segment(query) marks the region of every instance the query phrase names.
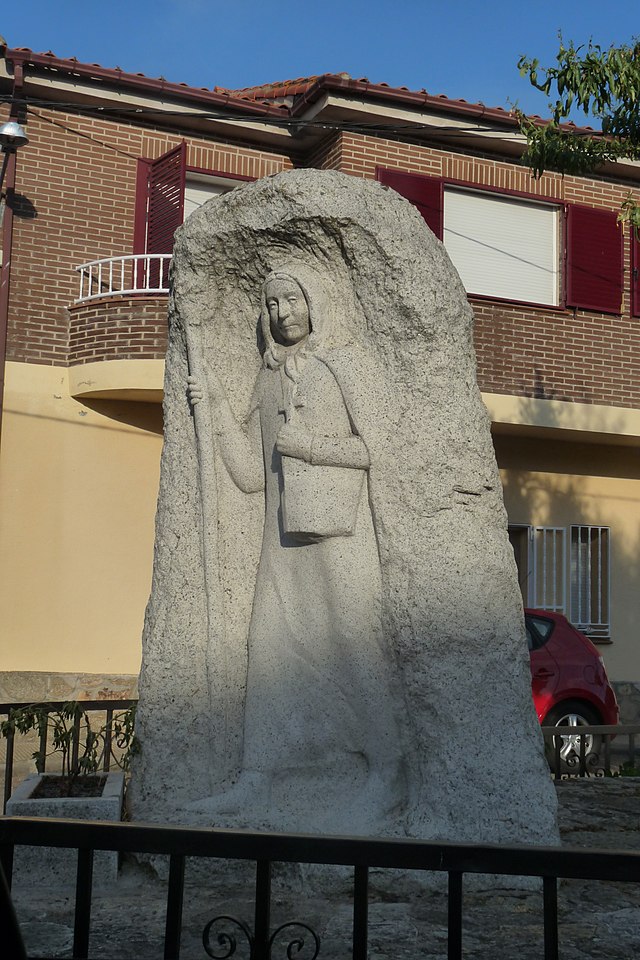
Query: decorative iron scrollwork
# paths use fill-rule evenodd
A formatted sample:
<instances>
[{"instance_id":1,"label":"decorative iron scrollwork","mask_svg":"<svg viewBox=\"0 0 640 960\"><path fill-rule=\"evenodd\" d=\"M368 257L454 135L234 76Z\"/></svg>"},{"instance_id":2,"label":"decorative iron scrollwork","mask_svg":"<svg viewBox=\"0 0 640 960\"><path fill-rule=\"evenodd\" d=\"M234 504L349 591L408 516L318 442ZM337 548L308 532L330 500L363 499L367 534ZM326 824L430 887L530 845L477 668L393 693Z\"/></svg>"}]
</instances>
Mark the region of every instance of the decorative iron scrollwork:
<instances>
[{"instance_id":1,"label":"decorative iron scrollwork","mask_svg":"<svg viewBox=\"0 0 640 960\"><path fill-rule=\"evenodd\" d=\"M271 959L273 955L273 949L276 939L283 931L288 930L297 929L301 931L306 931L312 939L313 943L313 953L309 956L300 956L305 946L305 937L300 934L289 941L286 948L286 954L287 960L294 960L298 957L302 960L316 960L320 951L320 939L313 929L306 924L298 921L291 921L280 926L274 931L269 940L269 946L268 955Z\"/></svg>"},{"instance_id":2,"label":"decorative iron scrollwork","mask_svg":"<svg viewBox=\"0 0 640 960\"><path fill-rule=\"evenodd\" d=\"M564 763L567 769L565 774L560 778L569 780L584 777L603 777L607 775L604 766L604 760L600 757L598 753L592 751L584 757L584 766L578 753L574 752L564 758ZM561 739L569 739L567 736Z\"/></svg>"},{"instance_id":3,"label":"decorative iron scrollwork","mask_svg":"<svg viewBox=\"0 0 640 960\"><path fill-rule=\"evenodd\" d=\"M250 947L250 954L252 958L254 951L254 940L248 927L240 921L230 916L221 915L208 922L203 931L202 942L207 955L215 960L227 960L235 954L237 947L237 932L240 931L247 941ZM231 925L236 928L235 933L228 930L227 925ZM210 942L214 936L217 940L218 948Z\"/></svg>"},{"instance_id":4,"label":"decorative iron scrollwork","mask_svg":"<svg viewBox=\"0 0 640 960\"><path fill-rule=\"evenodd\" d=\"M207 955L215 960L227 960L235 955L238 945L237 935L240 931L250 948L250 960L255 956L256 948L255 939L247 925L229 915L221 915L208 922L203 931L202 942ZM320 951L320 938L311 927L299 921L290 921L278 927L270 936L267 947L267 957L272 958L276 939L285 931L299 931L286 945L286 960L316 960ZM311 938L308 949L302 954L309 937ZM214 938L217 942L217 946L211 943ZM230 931L229 926L236 929Z\"/></svg>"}]
</instances>

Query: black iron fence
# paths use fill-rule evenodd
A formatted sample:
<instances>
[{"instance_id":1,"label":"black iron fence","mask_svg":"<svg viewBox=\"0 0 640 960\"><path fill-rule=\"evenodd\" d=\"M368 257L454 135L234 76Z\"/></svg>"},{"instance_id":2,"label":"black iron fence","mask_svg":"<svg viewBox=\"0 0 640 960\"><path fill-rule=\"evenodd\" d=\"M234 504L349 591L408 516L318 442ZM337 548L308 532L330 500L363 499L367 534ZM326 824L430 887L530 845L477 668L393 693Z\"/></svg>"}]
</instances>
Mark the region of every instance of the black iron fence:
<instances>
[{"instance_id":1,"label":"black iron fence","mask_svg":"<svg viewBox=\"0 0 640 960\"><path fill-rule=\"evenodd\" d=\"M614 725L581 725L577 727L542 727L547 757L556 780L576 777L640 776L640 753L636 748L636 738L640 733L640 724Z\"/></svg>"},{"instance_id":2,"label":"black iron fence","mask_svg":"<svg viewBox=\"0 0 640 960\"><path fill-rule=\"evenodd\" d=\"M130 824L115 824L5 817L0 819L0 862L10 888L14 848L19 845L71 848L78 850L73 951L73 958L88 958L91 923L94 850L169 856L170 867L167 888L163 955L166 960L180 960L185 867L185 858L253 861L255 865L255 896L252 928L245 920L225 915L212 917L203 930L203 944L210 957L232 958L238 939L244 938L252 960L271 960L276 940L282 956L294 957L306 942L304 957L314 960L321 954L320 936L303 920L293 920L271 929L271 881L273 863L339 865L353 869L353 911L351 949L352 960L366 960L368 951L369 871L389 869L448 875L448 960L461 960L463 953L463 892L465 875L488 874L500 877L540 877L543 891L544 960L557 960L559 953L557 880L572 879L640 883L640 854L550 847L480 845L404 840L322 837ZM4 897L0 927L19 938L9 896Z\"/></svg>"},{"instance_id":3,"label":"black iron fence","mask_svg":"<svg viewBox=\"0 0 640 960\"><path fill-rule=\"evenodd\" d=\"M25 769L16 771L16 740L34 755L29 758L29 768L35 766L36 772L43 773L47 771L52 748L50 728L48 724L37 733L25 734L10 729L5 737L0 737L0 772L3 768L2 813L6 811L6 804L16 784L16 778L24 776ZM82 731L83 715L93 718L93 728L99 722L102 733L102 742L103 748L99 768L106 773L114 766L117 753L114 738L114 718L138 704L136 699L123 699L121 700L102 700L80 701L81 713L74 719L71 742L71 763L77 762ZM63 710L67 704L62 701L50 701L35 705L31 703L0 703L0 721L10 719L12 714L22 709L36 706L43 711L52 714ZM24 759L20 766L25 768ZM4 759L2 754L4 744Z\"/></svg>"},{"instance_id":4,"label":"black iron fence","mask_svg":"<svg viewBox=\"0 0 640 960\"><path fill-rule=\"evenodd\" d=\"M640 776L640 738L640 724L628 725L613 726L597 725L564 728L559 736L557 727L542 727L551 769L556 780L574 777ZM39 772L46 772L50 746L45 732L35 742L18 733L10 733L8 737L0 739L0 775L3 779L2 792L2 813L19 776L25 772L16 770L15 756L16 740L28 742L37 758L29 764ZM114 758L112 747L114 717L136 705L136 699L80 701L81 711L92 717L99 717L105 733L105 748L100 768L106 773L113 768ZM25 703L0 703L0 721L9 718L12 712L33 705ZM64 707L65 703L53 701L37 705L52 713ZM80 738L80 723L78 722L74 734L74 748L76 755Z\"/></svg>"},{"instance_id":5,"label":"black iron fence","mask_svg":"<svg viewBox=\"0 0 640 960\"><path fill-rule=\"evenodd\" d=\"M352 958L363 960L367 957L370 870L398 869L448 875L448 958L462 957L464 875L476 874L540 878L543 891L544 958L558 958L557 881L562 878L640 883L640 854L531 847L508 847L351 838L325 838L123 824L112 824L5 817L0 820L0 862L10 885L14 847L22 845L70 848L78 850L73 958L88 957L92 907L93 859L95 850L168 856L170 865L167 892L163 957L179 959L186 857L253 861L255 865L255 900L252 924L226 915L212 917L203 930L203 944L210 957L231 958L243 939L252 960L268 960L284 945L283 956L294 957L305 943L304 957L311 960L320 955L320 938L307 922L293 921L271 928L271 884L273 863L343 865L353 870L353 907ZM613 727L589 726L559 730L555 727L543 729L548 754L556 779L573 776L633 775L636 771L636 736L640 735L640 724ZM82 709L94 715L101 712L109 744L114 716L136 703L131 700L82 702ZM0 877L0 928L19 942L19 931L12 914L10 896ZM14 776L14 735L7 737L3 797L8 798ZM38 769L46 770L48 746L43 737L35 743ZM22 704L0 704L0 718L19 708ZM112 758L110 749L105 751L102 768L108 772ZM62 703L48 703L46 709L59 710ZM22 956L17 945L14 956Z\"/></svg>"}]
</instances>

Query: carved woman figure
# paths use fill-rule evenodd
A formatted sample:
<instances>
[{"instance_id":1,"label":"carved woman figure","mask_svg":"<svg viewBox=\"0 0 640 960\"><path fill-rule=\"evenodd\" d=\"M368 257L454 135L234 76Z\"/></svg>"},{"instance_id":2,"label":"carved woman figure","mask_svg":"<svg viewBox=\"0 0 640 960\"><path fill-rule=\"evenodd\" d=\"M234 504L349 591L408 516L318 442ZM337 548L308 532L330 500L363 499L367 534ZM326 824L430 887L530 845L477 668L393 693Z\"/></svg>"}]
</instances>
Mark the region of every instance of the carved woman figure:
<instances>
[{"instance_id":1,"label":"carved woman figure","mask_svg":"<svg viewBox=\"0 0 640 960\"><path fill-rule=\"evenodd\" d=\"M375 456L359 420L355 398L359 373L341 348L331 347L330 310L315 271L297 264L273 271L263 283L261 321L265 350L246 421L239 423L214 372L207 366L207 384L190 381L189 392L192 404L209 400L221 458L234 483L244 492L264 491L264 529L248 637L248 660L242 772L234 788L215 800L212 808L221 813L268 806L275 797L278 804L314 802L323 783L342 784L338 795L353 806L356 823L364 810L382 815L398 797L400 756L392 662L383 637L381 613L381 570L369 491L369 475Z\"/></svg>"}]
</instances>

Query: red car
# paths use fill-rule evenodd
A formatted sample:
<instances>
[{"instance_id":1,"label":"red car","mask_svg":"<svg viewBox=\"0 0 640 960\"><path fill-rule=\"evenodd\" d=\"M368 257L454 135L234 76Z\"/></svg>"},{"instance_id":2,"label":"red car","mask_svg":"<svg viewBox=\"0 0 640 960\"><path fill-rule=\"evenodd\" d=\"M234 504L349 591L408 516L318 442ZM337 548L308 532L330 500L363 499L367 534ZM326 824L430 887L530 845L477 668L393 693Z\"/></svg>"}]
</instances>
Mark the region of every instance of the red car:
<instances>
[{"instance_id":1,"label":"red car","mask_svg":"<svg viewBox=\"0 0 640 960\"><path fill-rule=\"evenodd\" d=\"M540 610L525 609L525 621L527 638L530 654L533 698L539 720L543 726L577 727L592 724L617 724L619 719L619 707L606 673L602 657L591 641L570 624L564 615ZM578 736L564 736L561 751L561 759L569 764L577 759L580 749ZM589 735L586 739L586 754L598 754L600 747L600 738Z\"/></svg>"}]
</instances>

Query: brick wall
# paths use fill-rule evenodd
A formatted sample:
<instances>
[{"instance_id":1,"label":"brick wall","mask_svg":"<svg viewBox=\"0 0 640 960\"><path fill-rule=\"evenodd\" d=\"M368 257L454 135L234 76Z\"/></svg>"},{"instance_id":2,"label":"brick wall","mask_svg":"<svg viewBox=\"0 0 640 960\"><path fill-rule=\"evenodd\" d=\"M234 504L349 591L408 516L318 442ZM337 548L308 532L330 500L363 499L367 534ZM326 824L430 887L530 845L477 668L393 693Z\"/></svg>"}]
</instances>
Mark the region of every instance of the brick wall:
<instances>
[{"instance_id":1,"label":"brick wall","mask_svg":"<svg viewBox=\"0 0 640 960\"><path fill-rule=\"evenodd\" d=\"M476 314L475 340L478 362L478 378L481 389L488 392L630 407L640 407L640 319L630 317L630 247L628 230L625 226L623 316L613 316L572 309L548 309L470 298ZM339 169L357 176L374 179L377 166L401 169L409 172L480 184L498 190L512 190L559 201L618 210L629 191L629 187L594 178L563 177L552 173L535 180L527 169L512 163L359 135L344 133L332 150L339 159Z\"/></svg>"},{"instance_id":2,"label":"brick wall","mask_svg":"<svg viewBox=\"0 0 640 960\"><path fill-rule=\"evenodd\" d=\"M16 189L20 196L15 215L9 314L8 359L53 364L67 363L68 323L66 309L78 296L78 277L74 268L85 261L131 252L135 195L136 158L139 154L140 132L133 129L86 118L39 110L30 113L27 128L31 144L18 155Z\"/></svg>"},{"instance_id":3,"label":"brick wall","mask_svg":"<svg viewBox=\"0 0 640 960\"><path fill-rule=\"evenodd\" d=\"M137 158L156 158L179 143L183 134L38 109L29 113L30 146L19 154L9 325L9 359L48 364L78 363L104 356L161 356L162 344L153 305L121 301L113 310L95 305L69 311L78 293L77 265L90 260L132 252ZM625 247L625 295L623 316L610 316L578 310L556 310L474 299L479 383L484 391L624 406L640 406L640 320L629 317L629 246L627 233ZM629 188L608 181L547 174L536 181L525 168L512 163L355 133L331 134L303 164L341 171L373 179L378 165L570 202L618 210ZM293 158L264 150L251 150L234 142L188 138L188 166L247 177L259 177L293 167ZM115 316L116 328L114 347L108 346L107 316Z\"/></svg>"},{"instance_id":4,"label":"brick wall","mask_svg":"<svg viewBox=\"0 0 640 960\"><path fill-rule=\"evenodd\" d=\"M140 128L123 123L40 109L29 111L27 127L30 143L18 156L8 335L8 360L65 365L69 359L69 309L79 292L79 276L74 268L87 261L132 253L137 160L141 157L154 158L182 141L182 134ZM253 151L228 141L214 142L188 137L188 165L248 177L261 177L292 166L291 158L267 151ZM79 343L75 343L75 363L81 359ZM131 348L141 346L135 336Z\"/></svg>"},{"instance_id":5,"label":"brick wall","mask_svg":"<svg viewBox=\"0 0 640 960\"><path fill-rule=\"evenodd\" d=\"M329 138L322 143L309 157L304 165L309 168L325 169L330 170L344 170L343 149L343 137L338 134L332 134Z\"/></svg>"},{"instance_id":6,"label":"brick wall","mask_svg":"<svg viewBox=\"0 0 640 960\"><path fill-rule=\"evenodd\" d=\"M292 167L291 158L259 150L252 150L229 143L214 143L189 137L187 144L187 166L203 170L255 179L271 175ZM181 134L170 135L160 131L153 133L145 132L142 137L142 156L149 159L156 159L175 147L186 138Z\"/></svg>"},{"instance_id":7,"label":"brick wall","mask_svg":"<svg viewBox=\"0 0 640 960\"><path fill-rule=\"evenodd\" d=\"M69 312L69 343L68 360L71 365L118 359L164 359L167 343L167 297L131 297L122 297L73 306Z\"/></svg>"},{"instance_id":8,"label":"brick wall","mask_svg":"<svg viewBox=\"0 0 640 960\"><path fill-rule=\"evenodd\" d=\"M478 380L483 391L549 399L630 407L640 407L640 320L571 310L547 313L542 309L512 307L471 300L476 315L475 342L478 361Z\"/></svg>"}]
</instances>

